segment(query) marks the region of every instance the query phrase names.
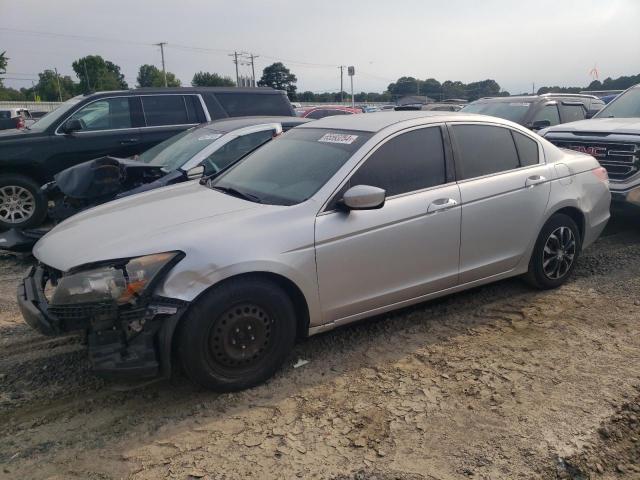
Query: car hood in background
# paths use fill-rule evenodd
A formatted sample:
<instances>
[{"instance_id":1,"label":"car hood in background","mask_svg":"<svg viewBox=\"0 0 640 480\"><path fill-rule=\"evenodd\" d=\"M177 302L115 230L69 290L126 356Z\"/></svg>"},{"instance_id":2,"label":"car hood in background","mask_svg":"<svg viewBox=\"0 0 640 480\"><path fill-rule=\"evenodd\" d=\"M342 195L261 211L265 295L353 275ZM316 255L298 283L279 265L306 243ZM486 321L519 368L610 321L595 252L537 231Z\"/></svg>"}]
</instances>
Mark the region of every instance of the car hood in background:
<instances>
[{"instance_id":1,"label":"car hood in background","mask_svg":"<svg viewBox=\"0 0 640 480\"><path fill-rule=\"evenodd\" d=\"M32 130L26 129L14 129L10 129L0 130L0 140L24 139L29 137L33 137L46 136L43 132L39 131Z\"/></svg>"},{"instance_id":2,"label":"car hood in background","mask_svg":"<svg viewBox=\"0 0 640 480\"><path fill-rule=\"evenodd\" d=\"M584 120L562 124L544 129L544 134L562 132L597 132L623 134L631 134L640 135L640 118L593 118L595 119Z\"/></svg>"},{"instance_id":3,"label":"car hood in background","mask_svg":"<svg viewBox=\"0 0 640 480\"><path fill-rule=\"evenodd\" d=\"M190 246L202 243L202 228L194 228L194 224L203 226L207 229L206 236L219 233L222 237L230 231L224 222L232 216L234 222L241 221L242 217L250 212L281 208L276 206L253 203L213 190L194 181L159 189L107 203L80 213L59 224L40 240L33 249L34 256L43 263L63 271L85 264L99 261L137 256L174 250L183 250Z\"/></svg>"}]
</instances>

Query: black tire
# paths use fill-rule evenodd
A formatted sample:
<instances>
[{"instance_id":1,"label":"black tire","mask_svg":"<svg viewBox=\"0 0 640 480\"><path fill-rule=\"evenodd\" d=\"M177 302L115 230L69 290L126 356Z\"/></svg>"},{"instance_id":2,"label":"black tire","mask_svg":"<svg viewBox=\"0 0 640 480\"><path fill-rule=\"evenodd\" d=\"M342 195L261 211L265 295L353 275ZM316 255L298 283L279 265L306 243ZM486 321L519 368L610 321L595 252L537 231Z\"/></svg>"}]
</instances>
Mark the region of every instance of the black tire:
<instances>
[{"instance_id":1,"label":"black tire","mask_svg":"<svg viewBox=\"0 0 640 480\"><path fill-rule=\"evenodd\" d=\"M234 391L252 387L270 378L283 363L294 346L296 335L296 319L294 306L288 295L277 285L262 279L250 277L229 281L208 291L191 306L182 322L178 342L179 356L185 372L190 379L208 389L221 392Z\"/></svg>"},{"instance_id":2,"label":"black tire","mask_svg":"<svg viewBox=\"0 0 640 480\"><path fill-rule=\"evenodd\" d=\"M536 242L525 279L532 286L539 289L550 289L559 287L570 277L574 269L582 248L580 231L574 220L565 214L555 214L543 226Z\"/></svg>"},{"instance_id":3,"label":"black tire","mask_svg":"<svg viewBox=\"0 0 640 480\"><path fill-rule=\"evenodd\" d=\"M38 226L44 221L47 213L47 200L40 187L37 182L30 178L22 175L12 174L0 175L0 229L19 228L26 228ZM12 195L13 192L18 195Z\"/></svg>"}]
</instances>

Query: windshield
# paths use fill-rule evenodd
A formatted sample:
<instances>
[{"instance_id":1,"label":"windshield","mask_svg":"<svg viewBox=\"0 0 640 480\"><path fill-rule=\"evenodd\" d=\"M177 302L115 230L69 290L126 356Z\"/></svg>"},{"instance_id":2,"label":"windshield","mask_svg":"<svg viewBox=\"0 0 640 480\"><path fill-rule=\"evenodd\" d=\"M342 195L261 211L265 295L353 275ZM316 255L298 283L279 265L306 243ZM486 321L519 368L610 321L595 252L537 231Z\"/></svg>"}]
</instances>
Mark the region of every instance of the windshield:
<instances>
[{"instance_id":1,"label":"windshield","mask_svg":"<svg viewBox=\"0 0 640 480\"><path fill-rule=\"evenodd\" d=\"M531 105L530 102L501 102L481 102L469 104L461 109L461 112L472 113L476 113L485 115L489 115L517 122L522 122L524 117Z\"/></svg>"},{"instance_id":2,"label":"windshield","mask_svg":"<svg viewBox=\"0 0 640 480\"><path fill-rule=\"evenodd\" d=\"M55 109L44 116L32 124L29 128L30 130L44 131L59 119L65 115L78 103L84 98L81 94L68 100L60 105Z\"/></svg>"},{"instance_id":3,"label":"windshield","mask_svg":"<svg viewBox=\"0 0 640 480\"><path fill-rule=\"evenodd\" d=\"M282 136L268 143L248 156L225 174L209 182L210 187L237 193L246 198L250 197L258 202L281 205L293 205L308 199L320 189L337 171L372 135L368 132L306 128L297 128L291 130Z\"/></svg>"},{"instance_id":4,"label":"windshield","mask_svg":"<svg viewBox=\"0 0 640 480\"><path fill-rule=\"evenodd\" d=\"M173 171L179 168L201 151L223 135L223 132L208 128L198 128L196 127L180 133L162 142L140 155L138 160L151 165L161 166L165 171Z\"/></svg>"},{"instance_id":5,"label":"windshield","mask_svg":"<svg viewBox=\"0 0 640 480\"><path fill-rule=\"evenodd\" d=\"M632 88L615 99L593 117L595 118L640 118L640 88Z\"/></svg>"}]
</instances>

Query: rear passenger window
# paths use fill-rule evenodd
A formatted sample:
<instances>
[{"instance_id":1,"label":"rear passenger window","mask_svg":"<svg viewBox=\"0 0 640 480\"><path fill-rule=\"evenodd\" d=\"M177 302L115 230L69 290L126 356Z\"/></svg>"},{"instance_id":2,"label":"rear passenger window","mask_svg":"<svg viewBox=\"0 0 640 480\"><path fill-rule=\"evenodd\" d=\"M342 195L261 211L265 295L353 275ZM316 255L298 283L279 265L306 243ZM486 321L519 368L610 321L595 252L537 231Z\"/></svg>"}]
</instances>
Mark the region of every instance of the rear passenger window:
<instances>
[{"instance_id":1,"label":"rear passenger window","mask_svg":"<svg viewBox=\"0 0 640 480\"><path fill-rule=\"evenodd\" d=\"M571 122L580 120L584 120L586 117L586 113L584 107L581 105L566 105L562 104L562 110L563 122Z\"/></svg>"},{"instance_id":2,"label":"rear passenger window","mask_svg":"<svg viewBox=\"0 0 640 480\"><path fill-rule=\"evenodd\" d=\"M290 103L286 96L282 94L276 94L270 93L266 94L252 93L244 93L240 94L232 93L216 93L215 96L230 117L241 116L263 115L284 116L291 116L292 112Z\"/></svg>"},{"instance_id":3,"label":"rear passenger window","mask_svg":"<svg viewBox=\"0 0 640 480\"><path fill-rule=\"evenodd\" d=\"M532 139L518 132L511 130L515 142L521 166L529 166L539 164L539 157L538 144Z\"/></svg>"},{"instance_id":4,"label":"rear passenger window","mask_svg":"<svg viewBox=\"0 0 640 480\"><path fill-rule=\"evenodd\" d=\"M349 186L362 185L368 185L383 188L386 192L387 196L391 196L427 188L445 183L445 161L443 143L440 127L431 127L412 131L398 136L386 142L374 152L351 178Z\"/></svg>"},{"instance_id":5,"label":"rear passenger window","mask_svg":"<svg viewBox=\"0 0 640 480\"><path fill-rule=\"evenodd\" d=\"M519 167L518 155L513 139L509 130L504 128L484 125L453 125L453 131L458 149L459 179L468 179L499 172L514 169Z\"/></svg>"},{"instance_id":6,"label":"rear passenger window","mask_svg":"<svg viewBox=\"0 0 640 480\"><path fill-rule=\"evenodd\" d=\"M153 95L151 96L142 96L141 98L147 126L180 125L184 124L197 123L199 122L193 117L195 106L191 104L191 115L188 113L185 98L181 95Z\"/></svg>"},{"instance_id":7,"label":"rear passenger window","mask_svg":"<svg viewBox=\"0 0 640 480\"><path fill-rule=\"evenodd\" d=\"M534 116L533 122L545 120L549 122L549 126L553 126L560 123L560 119L558 111L557 105L551 104L547 105Z\"/></svg>"}]
</instances>

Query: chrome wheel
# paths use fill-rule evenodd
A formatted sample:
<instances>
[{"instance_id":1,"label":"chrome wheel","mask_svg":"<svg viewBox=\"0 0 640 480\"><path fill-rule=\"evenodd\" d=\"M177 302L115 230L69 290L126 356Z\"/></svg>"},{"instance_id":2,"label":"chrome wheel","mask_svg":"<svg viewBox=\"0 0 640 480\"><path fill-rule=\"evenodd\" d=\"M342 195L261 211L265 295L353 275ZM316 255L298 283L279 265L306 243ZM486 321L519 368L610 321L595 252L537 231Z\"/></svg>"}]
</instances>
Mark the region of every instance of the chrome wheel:
<instances>
[{"instance_id":1,"label":"chrome wheel","mask_svg":"<svg viewBox=\"0 0 640 480\"><path fill-rule=\"evenodd\" d=\"M8 224L17 224L25 222L33 216L36 208L36 201L33 194L27 189L23 187L14 185L0 187L0 220Z\"/></svg>"},{"instance_id":2,"label":"chrome wheel","mask_svg":"<svg viewBox=\"0 0 640 480\"><path fill-rule=\"evenodd\" d=\"M544 274L550 279L556 280L565 276L571 268L576 254L576 240L572 231L569 227L561 226L554 230L549 236L545 244L542 257Z\"/></svg>"},{"instance_id":3,"label":"chrome wheel","mask_svg":"<svg viewBox=\"0 0 640 480\"><path fill-rule=\"evenodd\" d=\"M218 320L210 333L209 341L210 351L214 359L223 366L233 368L244 368L249 367L260 361L268 349L271 342L272 319L263 309L254 304L246 303L234 307L226 311Z\"/></svg>"}]
</instances>

